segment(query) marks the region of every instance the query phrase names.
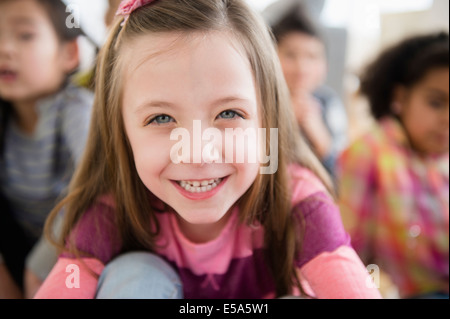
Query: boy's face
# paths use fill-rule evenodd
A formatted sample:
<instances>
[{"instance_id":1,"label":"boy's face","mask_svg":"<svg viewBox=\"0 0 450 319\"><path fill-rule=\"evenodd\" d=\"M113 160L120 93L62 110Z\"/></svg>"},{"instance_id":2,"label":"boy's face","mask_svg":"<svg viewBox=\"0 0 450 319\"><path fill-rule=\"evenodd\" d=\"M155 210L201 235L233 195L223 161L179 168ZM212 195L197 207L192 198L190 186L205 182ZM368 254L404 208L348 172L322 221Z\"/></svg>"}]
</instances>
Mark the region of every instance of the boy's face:
<instances>
[{"instance_id":1,"label":"boy's face","mask_svg":"<svg viewBox=\"0 0 450 319\"><path fill-rule=\"evenodd\" d=\"M294 95L299 92L308 93L313 93L325 81L327 68L325 48L322 42L318 39L309 35L299 32L290 32L283 36L278 45L278 53L285 78L292 95Z\"/></svg>"},{"instance_id":2,"label":"boy's face","mask_svg":"<svg viewBox=\"0 0 450 319\"><path fill-rule=\"evenodd\" d=\"M33 100L54 92L58 89L70 67L67 63L65 54L56 33L45 9L33 0L9 0L0 2L0 97L13 103Z\"/></svg>"},{"instance_id":3,"label":"boy's face","mask_svg":"<svg viewBox=\"0 0 450 319\"><path fill-rule=\"evenodd\" d=\"M188 36L176 34L149 35L141 36L125 46L121 60L124 71L122 80L124 84L122 104L124 123L133 154L137 171L144 185L156 196L174 209L180 217L180 226L185 233L192 231L198 235L198 230L207 227L204 236L214 236L214 229L220 230L230 209L254 182L259 172L260 163L239 163L233 158L225 158L229 153L225 149L228 144L221 139L205 139L206 129L214 129L222 134L225 130L238 128L258 130L260 123L257 95L253 75L248 60L239 48L239 44L226 33L200 33ZM175 157L181 154L181 164L173 161L174 147L182 141L181 136L171 139L175 129L185 129L188 134L183 152L176 152ZM195 144L200 145L202 152L200 162L195 162ZM205 152L207 143L214 146L216 153L210 150ZM256 141L252 141L246 148L255 148ZM222 163L213 162L220 158Z\"/></svg>"},{"instance_id":4,"label":"boy's face","mask_svg":"<svg viewBox=\"0 0 450 319\"><path fill-rule=\"evenodd\" d=\"M431 71L426 75L422 81L410 89L398 89L396 99L400 107L398 114L405 128L414 149L424 155L441 155L449 152L449 68L439 68Z\"/></svg>"}]
</instances>

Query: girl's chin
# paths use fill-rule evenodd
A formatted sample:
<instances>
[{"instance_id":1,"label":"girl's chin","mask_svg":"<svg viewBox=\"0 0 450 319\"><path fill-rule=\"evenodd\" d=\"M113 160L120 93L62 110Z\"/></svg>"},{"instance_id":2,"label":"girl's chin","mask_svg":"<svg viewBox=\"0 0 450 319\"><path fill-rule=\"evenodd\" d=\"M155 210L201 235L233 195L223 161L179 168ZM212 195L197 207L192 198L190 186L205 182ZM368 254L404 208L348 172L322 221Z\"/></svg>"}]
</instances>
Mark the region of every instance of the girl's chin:
<instances>
[{"instance_id":1,"label":"girl's chin","mask_svg":"<svg viewBox=\"0 0 450 319\"><path fill-rule=\"evenodd\" d=\"M179 210L177 213L178 217L184 222L189 224L198 226L215 224L219 222L223 219L226 214L226 212L222 213L223 212L215 212L214 216L208 216L213 210L213 208L209 210L207 214L202 215L201 211L185 211L181 210L181 214Z\"/></svg>"},{"instance_id":2,"label":"girl's chin","mask_svg":"<svg viewBox=\"0 0 450 319\"><path fill-rule=\"evenodd\" d=\"M179 207L182 205L175 205L174 209L177 213L177 218L186 223L199 226L205 225L214 225L226 221L231 215L232 209L219 209L219 207L225 208L229 206L226 204L217 204L207 207L200 207L202 208L194 207L191 208L187 207Z\"/></svg>"}]
</instances>

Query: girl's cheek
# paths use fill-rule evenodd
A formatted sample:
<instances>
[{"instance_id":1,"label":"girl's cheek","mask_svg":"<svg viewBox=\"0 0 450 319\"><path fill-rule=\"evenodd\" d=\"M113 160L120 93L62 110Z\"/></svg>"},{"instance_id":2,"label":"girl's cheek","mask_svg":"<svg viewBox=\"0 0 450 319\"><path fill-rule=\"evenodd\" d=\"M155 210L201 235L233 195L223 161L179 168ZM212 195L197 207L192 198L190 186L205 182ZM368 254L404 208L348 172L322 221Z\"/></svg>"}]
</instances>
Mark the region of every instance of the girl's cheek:
<instances>
[{"instance_id":1,"label":"girl's cheek","mask_svg":"<svg viewBox=\"0 0 450 319\"><path fill-rule=\"evenodd\" d=\"M245 129L240 128L228 131L225 131L223 141L223 148L222 146L223 158L225 159L225 163L242 164L255 164L259 162L259 152L258 145L259 143L258 136L260 133L258 129L252 127Z\"/></svg>"},{"instance_id":2,"label":"girl's cheek","mask_svg":"<svg viewBox=\"0 0 450 319\"><path fill-rule=\"evenodd\" d=\"M168 138L156 138L148 139L143 141L140 146L145 153L148 160L157 162L170 160L170 151L173 142Z\"/></svg>"}]
</instances>

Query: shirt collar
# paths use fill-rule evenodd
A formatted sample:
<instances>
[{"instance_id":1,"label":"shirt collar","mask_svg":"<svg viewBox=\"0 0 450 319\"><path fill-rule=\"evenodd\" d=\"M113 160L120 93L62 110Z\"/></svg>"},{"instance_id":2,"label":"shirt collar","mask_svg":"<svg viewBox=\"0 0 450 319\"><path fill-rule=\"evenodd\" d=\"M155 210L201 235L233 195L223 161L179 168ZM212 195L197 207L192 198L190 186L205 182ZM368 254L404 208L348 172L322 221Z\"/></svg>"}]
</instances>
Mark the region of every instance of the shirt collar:
<instances>
[{"instance_id":1,"label":"shirt collar","mask_svg":"<svg viewBox=\"0 0 450 319\"><path fill-rule=\"evenodd\" d=\"M400 146L411 150L411 145L408 138L403 126L399 120L393 117L387 117L380 120L380 124L389 139L394 142Z\"/></svg>"},{"instance_id":2,"label":"shirt collar","mask_svg":"<svg viewBox=\"0 0 450 319\"><path fill-rule=\"evenodd\" d=\"M390 141L392 141L409 153L411 156L416 158L423 162L434 163L441 167L441 162L447 163L448 168L448 164L449 154L437 155L433 156L429 156L425 159L417 155L417 153L413 150L410 142L406 132L403 126L399 120L393 117L384 117L380 122L380 124Z\"/></svg>"}]
</instances>

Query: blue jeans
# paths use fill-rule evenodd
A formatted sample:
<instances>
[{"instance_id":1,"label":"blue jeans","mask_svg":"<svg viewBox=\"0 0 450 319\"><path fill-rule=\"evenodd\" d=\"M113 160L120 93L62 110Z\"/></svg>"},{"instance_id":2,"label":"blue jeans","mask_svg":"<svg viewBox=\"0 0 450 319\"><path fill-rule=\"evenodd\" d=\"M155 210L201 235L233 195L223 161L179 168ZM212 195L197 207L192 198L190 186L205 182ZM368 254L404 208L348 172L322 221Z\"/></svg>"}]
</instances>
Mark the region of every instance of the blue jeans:
<instances>
[{"instance_id":1,"label":"blue jeans","mask_svg":"<svg viewBox=\"0 0 450 319\"><path fill-rule=\"evenodd\" d=\"M178 275L168 263L159 257L153 254L145 252L131 252L119 256L106 265L99 279L97 291L96 299L183 299L183 291L181 281Z\"/></svg>"},{"instance_id":2,"label":"blue jeans","mask_svg":"<svg viewBox=\"0 0 450 319\"><path fill-rule=\"evenodd\" d=\"M430 293L416 296L409 298L412 299L449 299L449 295L447 293L435 292L434 293Z\"/></svg>"}]
</instances>

